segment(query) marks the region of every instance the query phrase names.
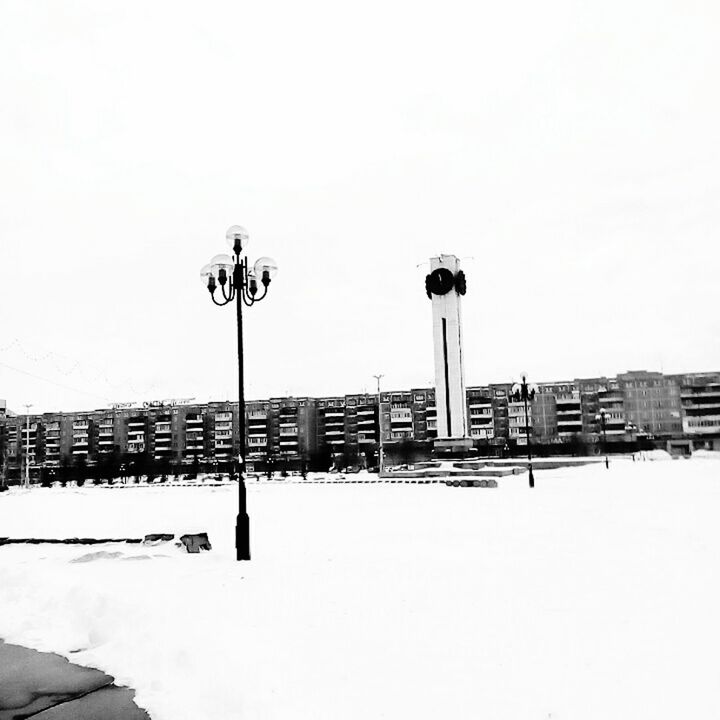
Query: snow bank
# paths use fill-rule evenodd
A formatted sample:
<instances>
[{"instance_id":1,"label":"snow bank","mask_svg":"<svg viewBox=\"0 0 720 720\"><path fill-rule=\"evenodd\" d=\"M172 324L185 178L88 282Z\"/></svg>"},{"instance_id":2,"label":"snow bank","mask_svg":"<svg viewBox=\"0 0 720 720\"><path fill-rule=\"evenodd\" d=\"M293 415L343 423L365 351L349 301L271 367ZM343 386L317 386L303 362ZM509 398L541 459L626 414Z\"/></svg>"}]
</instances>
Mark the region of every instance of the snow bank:
<instances>
[{"instance_id":1,"label":"snow bank","mask_svg":"<svg viewBox=\"0 0 720 720\"><path fill-rule=\"evenodd\" d=\"M79 663L99 667L138 690L137 699L157 720L250 719L366 720L379 718L528 720L533 719L632 720L689 717L700 720L720 717L714 649L720 644L720 584L717 580L719 478L707 461L615 464L536 472L536 489L528 490L526 476L505 477L494 492L440 485L257 483L248 486L254 560L239 564L232 559L236 488L52 489L15 490L0 496L0 535L78 535L208 531L214 551L192 556L169 544L150 547L119 545L95 548L46 545L0 547L0 638L61 653Z\"/></svg>"},{"instance_id":2,"label":"snow bank","mask_svg":"<svg viewBox=\"0 0 720 720\"><path fill-rule=\"evenodd\" d=\"M720 451L715 450L711 450L699 449L692 452L692 457L696 459L707 459L716 460L720 459Z\"/></svg>"}]
</instances>

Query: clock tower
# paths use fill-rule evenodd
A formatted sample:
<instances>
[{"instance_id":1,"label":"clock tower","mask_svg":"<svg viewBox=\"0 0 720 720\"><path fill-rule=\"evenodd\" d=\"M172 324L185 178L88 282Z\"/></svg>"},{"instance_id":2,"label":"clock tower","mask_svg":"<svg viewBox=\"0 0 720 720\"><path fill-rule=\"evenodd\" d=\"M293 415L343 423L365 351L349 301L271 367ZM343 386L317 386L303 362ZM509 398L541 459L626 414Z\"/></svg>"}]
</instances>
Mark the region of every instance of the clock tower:
<instances>
[{"instance_id":1,"label":"clock tower","mask_svg":"<svg viewBox=\"0 0 720 720\"><path fill-rule=\"evenodd\" d=\"M462 347L461 299L466 291L465 276L459 265L457 256L444 254L430 260L431 273L426 277L426 293L432 302L437 428L437 439L434 447L438 454L464 454L472 449L473 443L468 432L464 370Z\"/></svg>"}]
</instances>

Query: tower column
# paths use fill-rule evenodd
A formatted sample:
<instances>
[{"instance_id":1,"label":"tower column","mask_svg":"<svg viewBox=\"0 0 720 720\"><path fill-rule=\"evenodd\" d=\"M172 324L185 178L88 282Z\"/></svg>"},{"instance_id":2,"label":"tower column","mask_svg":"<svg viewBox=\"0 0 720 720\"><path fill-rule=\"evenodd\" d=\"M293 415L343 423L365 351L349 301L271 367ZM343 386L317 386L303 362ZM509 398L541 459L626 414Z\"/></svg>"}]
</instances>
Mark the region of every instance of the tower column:
<instances>
[{"instance_id":1,"label":"tower column","mask_svg":"<svg viewBox=\"0 0 720 720\"><path fill-rule=\"evenodd\" d=\"M432 304L437 425L436 451L466 453L473 445L468 430L464 371L461 311L461 299L465 292L465 276L460 268L458 258L453 255L441 255L430 260L431 271L426 280L426 292Z\"/></svg>"}]
</instances>

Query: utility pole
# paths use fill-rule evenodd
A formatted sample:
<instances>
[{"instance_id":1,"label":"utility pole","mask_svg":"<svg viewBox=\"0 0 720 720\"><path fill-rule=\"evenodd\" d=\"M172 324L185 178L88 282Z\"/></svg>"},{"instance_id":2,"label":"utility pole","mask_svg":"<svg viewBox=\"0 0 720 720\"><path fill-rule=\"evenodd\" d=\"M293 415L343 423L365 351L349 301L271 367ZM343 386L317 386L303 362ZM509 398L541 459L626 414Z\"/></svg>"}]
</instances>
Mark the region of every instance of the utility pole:
<instances>
[{"instance_id":1,"label":"utility pole","mask_svg":"<svg viewBox=\"0 0 720 720\"><path fill-rule=\"evenodd\" d=\"M25 459L25 477L24 484L25 488L30 488L29 463L30 434L30 422L29 410L32 406L32 404L25 404L26 412L26 436Z\"/></svg>"},{"instance_id":2,"label":"utility pole","mask_svg":"<svg viewBox=\"0 0 720 720\"><path fill-rule=\"evenodd\" d=\"M378 415L378 436L379 440L378 461L379 462L378 475L380 477L382 473L384 460L383 455L383 445L382 422L381 395L380 381L383 376L382 374L372 376L377 380L377 393Z\"/></svg>"}]
</instances>

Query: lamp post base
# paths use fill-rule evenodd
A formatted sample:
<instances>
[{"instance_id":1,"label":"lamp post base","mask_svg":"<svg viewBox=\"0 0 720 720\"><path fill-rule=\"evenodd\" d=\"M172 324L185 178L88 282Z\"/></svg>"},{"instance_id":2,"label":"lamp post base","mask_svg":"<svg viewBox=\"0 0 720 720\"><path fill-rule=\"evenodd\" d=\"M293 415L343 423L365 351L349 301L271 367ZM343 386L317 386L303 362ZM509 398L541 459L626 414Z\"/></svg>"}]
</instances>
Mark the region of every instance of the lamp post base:
<instances>
[{"instance_id":1,"label":"lamp post base","mask_svg":"<svg viewBox=\"0 0 720 720\"><path fill-rule=\"evenodd\" d=\"M535 484L532 465L529 465L529 486L530 488L534 488Z\"/></svg>"},{"instance_id":2,"label":"lamp post base","mask_svg":"<svg viewBox=\"0 0 720 720\"><path fill-rule=\"evenodd\" d=\"M236 549L236 561L251 560L250 548L249 518L247 514L238 514L236 524L236 539L235 543Z\"/></svg>"}]
</instances>

